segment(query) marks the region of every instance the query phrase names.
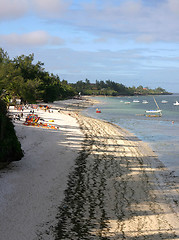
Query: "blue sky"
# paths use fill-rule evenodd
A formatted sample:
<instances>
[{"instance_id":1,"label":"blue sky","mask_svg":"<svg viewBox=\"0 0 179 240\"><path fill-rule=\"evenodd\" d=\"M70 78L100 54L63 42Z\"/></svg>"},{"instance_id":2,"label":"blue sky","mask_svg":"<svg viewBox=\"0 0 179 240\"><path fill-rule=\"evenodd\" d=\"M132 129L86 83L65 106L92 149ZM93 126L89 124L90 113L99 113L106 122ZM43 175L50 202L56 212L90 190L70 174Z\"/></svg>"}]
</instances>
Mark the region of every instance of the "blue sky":
<instances>
[{"instance_id":1,"label":"blue sky","mask_svg":"<svg viewBox=\"0 0 179 240\"><path fill-rule=\"evenodd\" d=\"M72 82L88 78L92 83L96 80L110 80L121 83L127 86L137 86L142 85L145 87L155 88L159 86L173 92L179 92L179 0L68 0L0 0L0 46L8 53L11 58L18 56L22 54L28 55L34 52L35 56L35 61L42 61L45 65L45 69L51 73L58 74L60 78Z\"/></svg>"}]
</instances>

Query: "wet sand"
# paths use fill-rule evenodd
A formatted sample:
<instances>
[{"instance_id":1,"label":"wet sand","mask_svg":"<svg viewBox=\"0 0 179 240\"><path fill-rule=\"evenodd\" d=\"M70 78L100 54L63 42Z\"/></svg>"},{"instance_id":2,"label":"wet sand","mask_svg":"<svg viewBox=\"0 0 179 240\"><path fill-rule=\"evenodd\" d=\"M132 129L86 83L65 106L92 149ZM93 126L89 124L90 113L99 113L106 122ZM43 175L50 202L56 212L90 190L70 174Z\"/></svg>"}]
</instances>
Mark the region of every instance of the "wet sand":
<instances>
[{"instance_id":1,"label":"wet sand","mask_svg":"<svg viewBox=\"0 0 179 240\"><path fill-rule=\"evenodd\" d=\"M35 240L58 239L72 240L81 239L130 240L144 240L179 239L179 197L178 182L162 164L149 146L127 131L110 123L102 121L81 115L79 109L92 103L80 101L74 101L61 104L60 114L56 109L59 105L53 104L53 113L40 112L45 119L55 119L54 123L60 126L59 131L48 130L25 126L20 123L16 123L16 130L25 152L25 157L19 162L12 164L10 170L1 172L1 178L0 187L1 191L0 200L0 231L2 240Z\"/></svg>"}]
</instances>

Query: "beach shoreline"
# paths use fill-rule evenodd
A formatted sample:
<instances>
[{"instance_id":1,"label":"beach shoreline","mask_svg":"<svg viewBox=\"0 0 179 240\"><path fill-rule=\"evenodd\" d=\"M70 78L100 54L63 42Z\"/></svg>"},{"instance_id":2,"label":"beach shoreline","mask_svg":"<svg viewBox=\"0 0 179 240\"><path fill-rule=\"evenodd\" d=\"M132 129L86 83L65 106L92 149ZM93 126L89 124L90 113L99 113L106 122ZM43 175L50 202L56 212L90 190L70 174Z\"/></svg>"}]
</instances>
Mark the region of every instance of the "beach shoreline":
<instances>
[{"instance_id":1,"label":"beach shoreline","mask_svg":"<svg viewBox=\"0 0 179 240\"><path fill-rule=\"evenodd\" d=\"M93 231L90 236L94 236L95 240L98 236L109 237L109 239L129 239L133 238L150 239L178 239L178 184L174 180L170 173L158 159L156 155L148 145L144 143L135 136L126 130L119 127L100 120L87 117L81 115L78 120L88 143L87 152L88 156L86 160L85 166L88 170L83 171L89 175L88 178L83 180L81 184L86 189L91 189L85 191L82 195L82 199L89 199L85 201L86 209L84 209L84 217L90 215L91 209L95 208L95 212L93 221L89 220L88 224L93 226ZM73 204L77 209L75 211L71 209L71 203L66 200L65 204L68 210L62 208L61 212L69 215L67 211L78 213L78 202ZM71 239L74 233L73 228L75 224L71 222L71 227L67 227L64 232L67 234L64 239ZM89 198L89 191L98 202L98 190L102 188L103 193L101 197L101 203L97 204ZM75 184L73 190L72 186L69 190L74 196L76 195ZM59 217L60 226L64 224L64 219ZM59 232L60 236L62 234L59 227ZM81 222L81 228L83 228L83 222ZM86 236L81 233L82 238ZM74 185L70 181L70 186ZM115 210L113 206L118 206ZM68 218L68 223L71 221ZM92 206L90 201L93 202Z\"/></svg>"},{"instance_id":2,"label":"beach shoreline","mask_svg":"<svg viewBox=\"0 0 179 240\"><path fill-rule=\"evenodd\" d=\"M74 229L76 224L71 220L75 218L82 230L77 233L97 240L101 236L111 239L131 239L135 238L146 239L177 239L179 222L178 209L178 185L149 146L127 131L113 124L81 115L80 110L94 103L90 101L70 100L65 102L51 104L54 113L39 111L42 117L47 120L54 119L54 124L59 125L59 130L41 129L36 127L24 126L20 123L16 122L15 128L20 141L25 152L25 156L20 162L12 163L10 171L1 171L1 214L0 223L3 235L1 240L16 239L27 240L48 239L76 239ZM21 227L21 231L17 230ZM60 238L63 234L64 238Z\"/></svg>"}]
</instances>

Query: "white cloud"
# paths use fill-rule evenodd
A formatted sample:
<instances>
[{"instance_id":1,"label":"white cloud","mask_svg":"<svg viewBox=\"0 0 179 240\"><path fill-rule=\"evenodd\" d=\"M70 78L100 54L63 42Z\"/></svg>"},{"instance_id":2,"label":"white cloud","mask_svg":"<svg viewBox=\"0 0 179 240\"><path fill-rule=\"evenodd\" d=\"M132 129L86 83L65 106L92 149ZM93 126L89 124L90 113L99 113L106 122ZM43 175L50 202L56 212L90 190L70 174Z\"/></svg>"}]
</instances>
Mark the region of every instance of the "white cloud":
<instances>
[{"instance_id":1,"label":"white cloud","mask_svg":"<svg viewBox=\"0 0 179 240\"><path fill-rule=\"evenodd\" d=\"M168 0L168 5L170 9L173 13L179 14L179 0Z\"/></svg>"},{"instance_id":2,"label":"white cloud","mask_svg":"<svg viewBox=\"0 0 179 240\"><path fill-rule=\"evenodd\" d=\"M0 0L0 20L5 19L13 19L21 17L26 13L35 15L39 24L41 22L40 17L42 17L47 20L53 19L57 27L55 31L59 31L58 26L59 22L61 27L65 23L63 30L68 25L70 29L75 29L75 32L87 32L89 37L91 33L95 39L101 41L107 39L114 38L120 40L132 40L141 41L147 43L158 41L174 42L179 41L179 32L178 28L179 20L179 0L167 0L157 1L156 5L154 0L153 0L151 4L146 4L146 0L93 0L89 1L55 0ZM49 37L42 35L42 39L37 41L42 42L49 40ZM54 39L50 42L55 44L60 43L62 39ZM20 37L17 35L13 35L13 39L17 39ZM81 34L75 36L76 40ZM39 29L45 29L45 25ZM75 7L72 3L76 3Z\"/></svg>"},{"instance_id":3,"label":"white cloud","mask_svg":"<svg viewBox=\"0 0 179 240\"><path fill-rule=\"evenodd\" d=\"M138 2L130 0L131 1L125 1L120 7L120 13L124 14L122 15L135 16L140 14L142 10L142 6L141 2Z\"/></svg>"},{"instance_id":4,"label":"white cloud","mask_svg":"<svg viewBox=\"0 0 179 240\"><path fill-rule=\"evenodd\" d=\"M71 19L68 18L67 20L77 26L96 35L97 38L102 38L105 34L105 36L114 37L120 39L127 39L141 41L149 42L156 41L179 41L179 32L178 28L179 20L179 15L173 13L177 13L179 10L179 0L169 0L157 2L157 4L145 4L145 1L139 0L126 0L121 2L119 1L117 5L115 1L105 1L99 5L97 1L92 1L87 4L82 4L83 10L80 9L76 14L71 14Z\"/></svg>"},{"instance_id":5,"label":"white cloud","mask_svg":"<svg viewBox=\"0 0 179 240\"><path fill-rule=\"evenodd\" d=\"M155 37L153 35L145 34L141 34L143 35L139 35L136 39L138 42L151 43L155 41Z\"/></svg>"},{"instance_id":6,"label":"white cloud","mask_svg":"<svg viewBox=\"0 0 179 240\"><path fill-rule=\"evenodd\" d=\"M36 14L44 17L59 18L64 14L66 13L72 3L72 0L0 0L0 20L18 19L22 17L26 14L31 12L35 12Z\"/></svg>"},{"instance_id":7,"label":"white cloud","mask_svg":"<svg viewBox=\"0 0 179 240\"><path fill-rule=\"evenodd\" d=\"M24 15L28 10L28 1L26 0L0 0L0 20L16 19L17 18L24 16Z\"/></svg>"},{"instance_id":8,"label":"white cloud","mask_svg":"<svg viewBox=\"0 0 179 240\"><path fill-rule=\"evenodd\" d=\"M49 39L50 44L53 45L63 45L64 44L64 40L62 38L55 36L50 36Z\"/></svg>"},{"instance_id":9,"label":"white cloud","mask_svg":"<svg viewBox=\"0 0 179 240\"><path fill-rule=\"evenodd\" d=\"M14 33L6 35L0 35L0 43L2 44L18 46L41 46L49 44L54 45L64 44L62 43L64 42L61 38L57 37L50 36L47 32L43 31L36 31L34 32L26 33L24 34L20 34Z\"/></svg>"},{"instance_id":10,"label":"white cloud","mask_svg":"<svg viewBox=\"0 0 179 240\"><path fill-rule=\"evenodd\" d=\"M71 4L71 0L31 0L31 6L33 10L44 17L58 18L65 14L68 9L69 8Z\"/></svg>"}]
</instances>

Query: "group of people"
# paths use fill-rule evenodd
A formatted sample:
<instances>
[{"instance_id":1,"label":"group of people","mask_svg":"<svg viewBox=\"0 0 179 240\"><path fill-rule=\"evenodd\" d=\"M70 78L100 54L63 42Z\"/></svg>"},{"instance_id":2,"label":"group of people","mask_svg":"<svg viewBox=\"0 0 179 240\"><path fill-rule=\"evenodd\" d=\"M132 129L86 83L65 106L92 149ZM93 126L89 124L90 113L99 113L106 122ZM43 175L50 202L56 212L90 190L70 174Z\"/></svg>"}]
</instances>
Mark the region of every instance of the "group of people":
<instances>
[{"instance_id":1,"label":"group of people","mask_svg":"<svg viewBox=\"0 0 179 240\"><path fill-rule=\"evenodd\" d=\"M13 115L13 120L16 120L20 121L21 119L21 117L22 119L24 115L23 112L25 109L29 109L30 108L30 114L34 114L34 109L30 107L32 107L31 105L27 105L27 104L24 106L17 107L15 106L14 108L19 110L22 111Z\"/></svg>"},{"instance_id":2,"label":"group of people","mask_svg":"<svg viewBox=\"0 0 179 240\"><path fill-rule=\"evenodd\" d=\"M23 119L23 112L19 113L21 114L18 113L13 115L13 120L18 120L19 122L22 117Z\"/></svg>"}]
</instances>

